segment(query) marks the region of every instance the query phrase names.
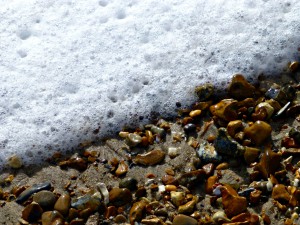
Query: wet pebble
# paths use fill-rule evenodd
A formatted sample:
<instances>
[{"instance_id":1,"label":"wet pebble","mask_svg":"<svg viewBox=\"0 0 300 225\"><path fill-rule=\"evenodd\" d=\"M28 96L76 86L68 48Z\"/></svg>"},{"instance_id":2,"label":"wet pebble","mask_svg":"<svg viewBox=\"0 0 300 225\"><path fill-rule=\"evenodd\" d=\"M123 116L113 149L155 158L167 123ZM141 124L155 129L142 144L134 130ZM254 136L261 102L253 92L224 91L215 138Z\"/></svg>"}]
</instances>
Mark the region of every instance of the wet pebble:
<instances>
[{"instance_id":1,"label":"wet pebble","mask_svg":"<svg viewBox=\"0 0 300 225\"><path fill-rule=\"evenodd\" d=\"M214 146L207 142L202 142L198 148L196 149L197 153L197 154L203 163L211 163L209 162L216 163L221 162L223 156L219 155Z\"/></svg>"},{"instance_id":2,"label":"wet pebble","mask_svg":"<svg viewBox=\"0 0 300 225\"><path fill-rule=\"evenodd\" d=\"M214 88L212 84L208 83L204 84L199 86L196 86L195 91L195 92L198 97L199 101L205 101L211 97L212 96L214 92Z\"/></svg>"},{"instance_id":3,"label":"wet pebble","mask_svg":"<svg viewBox=\"0 0 300 225\"><path fill-rule=\"evenodd\" d=\"M179 214L174 217L172 225L198 225L198 221L195 219L189 216L183 215L184 214Z\"/></svg>"},{"instance_id":4,"label":"wet pebble","mask_svg":"<svg viewBox=\"0 0 300 225\"><path fill-rule=\"evenodd\" d=\"M61 214L66 215L67 215L68 212L71 204L71 199L69 194L62 194L57 200L54 206L54 209L61 213Z\"/></svg>"},{"instance_id":5,"label":"wet pebble","mask_svg":"<svg viewBox=\"0 0 300 225\"><path fill-rule=\"evenodd\" d=\"M158 164L164 160L165 156L165 152L161 150L152 150L152 151L142 154L138 154L133 160L134 163L139 164L146 166L150 166L153 165Z\"/></svg>"},{"instance_id":6,"label":"wet pebble","mask_svg":"<svg viewBox=\"0 0 300 225\"><path fill-rule=\"evenodd\" d=\"M272 130L271 126L267 123L263 121L259 121L259 120L254 123L254 124L250 126L245 128L244 131L246 136L251 139L252 142L257 145L261 145L266 139L270 137Z\"/></svg>"},{"instance_id":7,"label":"wet pebble","mask_svg":"<svg viewBox=\"0 0 300 225\"><path fill-rule=\"evenodd\" d=\"M238 116L238 111L237 113L238 105L238 101L237 101L233 99L223 99L218 103L214 105L210 106L210 112L215 116L226 121L228 121L237 120Z\"/></svg>"},{"instance_id":8,"label":"wet pebble","mask_svg":"<svg viewBox=\"0 0 300 225\"><path fill-rule=\"evenodd\" d=\"M233 76L230 84L228 90L229 95L235 98L236 99L241 100L247 98L255 97L258 93L254 86L247 81L244 76L240 74L237 74Z\"/></svg>"},{"instance_id":9,"label":"wet pebble","mask_svg":"<svg viewBox=\"0 0 300 225\"><path fill-rule=\"evenodd\" d=\"M33 201L37 202L43 209L49 209L53 208L54 205L56 201L56 197L54 193L50 191L44 190L43 191L37 192L37 193L33 195Z\"/></svg>"},{"instance_id":10,"label":"wet pebble","mask_svg":"<svg viewBox=\"0 0 300 225\"><path fill-rule=\"evenodd\" d=\"M112 204L116 206L122 206L131 202L132 200L132 196L130 190L126 188L112 188L109 193L109 202Z\"/></svg>"},{"instance_id":11,"label":"wet pebble","mask_svg":"<svg viewBox=\"0 0 300 225\"><path fill-rule=\"evenodd\" d=\"M40 220L41 214L42 216L43 211L39 204L35 202L32 202L32 203L28 205L23 209L22 214L22 219L23 219L31 223L34 222L36 222L39 218Z\"/></svg>"},{"instance_id":12,"label":"wet pebble","mask_svg":"<svg viewBox=\"0 0 300 225\"><path fill-rule=\"evenodd\" d=\"M138 181L134 178L131 177L127 177L123 179L119 182L119 188L126 188L130 190L131 191L133 191L137 189L137 185Z\"/></svg>"},{"instance_id":13,"label":"wet pebble","mask_svg":"<svg viewBox=\"0 0 300 225\"><path fill-rule=\"evenodd\" d=\"M128 134L125 140L126 144L131 147L137 146L138 144L142 142L142 137L140 135L133 133L129 133L131 134Z\"/></svg>"},{"instance_id":14,"label":"wet pebble","mask_svg":"<svg viewBox=\"0 0 300 225\"><path fill-rule=\"evenodd\" d=\"M287 204L289 201L291 196L290 195L288 192L286 187L282 184L276 184L273 189L272 194L272 198L277 201L278 201L282 204Z\"/></svg>"},{"instance_id":15,"label":"wet pebble","mask_svg":"<svg viewBox=\"0 0 300 225\"><path fill-rule=\"evenodd\" d=\"M142 219L143 215L145 211L145 208L147 204L147 202L143 200L136 202L132 205L132 206L129 212L129 217L131 224L134 224L134 222L140 222Z\"/></svg>"},{"instance_id":16,"label":"wet pebble","mask_svg":"<svg viewBox=\"0 0 300 225\"><path fill-rule=\"evenodd\" d=\"M129 168L125 161L123 160L121 160L118 165L117 170L116 169L115 173L117 176L121 176L126 174L128 172Z\"/></svg>"},{"instance_id":17,"label":"wet pebble","mask_svg":"<svg viewBox=\"0 0 300 225\"><path fill-rule=\"evenodd\" d=\"M49 182L44 182L46 183L35 184L28 188L20 194L16 200L16 202L20 204L24 202L33 194L43 190L50 190L51 186L51 183Z\"/></svg>"},{"instance_id":18,"label":"wet pebble","mask_svg":"<svg viewBox=\"0 0 300 225\"><path fill-rule=\"evenodd\" d=\"M59 212L54 210L55 211L47 211L43 213L41 219L42 225L64 225L64 221L63 217Z\"/></svg>"},{"instance_id":19,"label":"wet pebble","mask_svg":"<svg viewBox=\"0 0 300 225\"><path fill-rule=\"evenodd\" d=\"M100 207L102 198L99 192L94 193L96 194L90 195L92 194L87 194L76 199L73 200L71 204L71 207L75 208L79 210L83 210L87 208L89 208L93 211L96 211Z\"/></svg>"}]
</instances>

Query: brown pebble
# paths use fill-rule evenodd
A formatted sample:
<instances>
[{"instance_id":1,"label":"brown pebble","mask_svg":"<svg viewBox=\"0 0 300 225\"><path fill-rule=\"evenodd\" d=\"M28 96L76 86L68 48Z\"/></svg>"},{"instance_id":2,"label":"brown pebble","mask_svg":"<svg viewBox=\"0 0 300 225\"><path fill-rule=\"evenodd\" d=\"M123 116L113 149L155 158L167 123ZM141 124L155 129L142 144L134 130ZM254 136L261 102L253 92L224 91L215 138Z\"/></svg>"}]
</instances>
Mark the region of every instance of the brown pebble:
<instances>
[{"instance_id":1,"label":"brown pebble","mask_svg":"<svg viewBox=\"0 0 300 225\"><path fill-rule=\"evenodd\" d=\"M227 185L223 185L222 187L221 185L222 201L223 207L226 214L230 218L239 214L247 210L247 201L245 197L242 197L237 194L237 193L231 186Z\"/></svg>"},{"instance_id":2,"label":"brown pebble","mask_svg":"<svg viewBox=\"0 0 300 225\"><path fill-rule=\"evenodd\" d=\"M109 193L109 202L114 205L117 206L122 206L126 204L131 202L132 200L132 196L130 190L126 188L112 188Z\"/></svg>"},{"instance_id":3,"label":"brown pebble","mask_svg":"<svg viewBox=\"0 0 300 225\"><path fill-rule=\"evenodd\" d=\"M129 214L130 223L133 224L136 222L140 222L142 219L143 215L145 211L145 208L147 204L148 203L143 200L142 200L138 202L136 202L134 203L131 208Z\"/></svg>"},{"instance_id":4,"label":"brown pebble","mask_svg":"<svg viewBox=\"0 0 300 225\"><path fill-rule=\"evenodd\" d=\"M228 90L228 94L236 99L241 100L247 98L255 97L258 94L254 86L247 81L244 76L240 74L237 74L233 76L230 84Z\"/></svg>"},{"instance_id":5,"label":"brown pebble","mask_svg":"<svg viewBox=\"0 0 300 225\"><path fill-rule=\"evenodd\" d=\"M229 168L229 164L226 162L222 162L224 163L220 163L216 168L216 170L224 170Z\"/></svg>"},{"instance_id":6,"label":"brown pebble","mask_svg":"<svg viewBox=\"0 0 300 225\"><path fill-rule=\"evenodd\" d=\"M117 208L114 206L108 206L106 209L105 214L105 218L108 219L111 217L115 217L117 214Z\"/></svg>"},{"instance_id":7,"label":"brown pebble","mask_svg":"<svg viewBox=\"0 0 300 225\"><path fill-rule=\"evenodd\" d=\"M243 127L243 122L240 120L233 120L235 121L230 121L227 126L227 131L229 135L233 138L235 137L236 133L238 133L238 132L243 130L244 126Z\"/></svg>"},{"instance_id":8,"label":"brown pebble","mask_svg":"<svg viewBox=\"0 0 300 225\"><path fill-rule=\"evenodd\" d=\"M282 204L287 204L289 201L291 196L290 195L287 190L287 188L282 184L276 184L273 189L272 192L272 198L277 201L278 201Z\"/></svg>"},{"instance_id":9,"label":"brown pebble","mask_svg":"<svg viewBox=\"0 0 300 225\"><path fill-rule=\"evenodd\" d=\"M55 204L54 207L54 209L58 211L63 215L67 215L70 207L71 201L70 195L68 194L62 194L58 199Z\"/></svg>"},{"instance_id":10,"label":"brown pebble","mask_svg":"<svg viewBox=\"0 0 300 225\"><path fill-rule=\"evenodd\" d=\"M245 148L244 157L245 160L247 164L252 164L250 163L256 162L256 161L258 158L261 152L258 148L255 148L246 146Z\"/></svg>"},{"instance_id":11,"label":"brown pebble","mask_svg":"<svg viewBox=\"0 0 300 225\"><path fill-rule=\"evenodd\" d=\"M168 185L166 184L171 184L176 185L177 183L177 181L174 176L169 175L165 174L161 179L163 183L163 184Z\"/></svg>"},{"instance_id":12,"label":"brown pebble","mask_svg":"<svg viewBox=\"0 0 300 225\"><path fill-rule=\"evenodd\" d=\"M84 219L78 218L76 218L72 220L69 224L70 225L84 225L85 224Z\"/></svg>"},{"instance_id":13,"label":"brown pebble","mask_svg":"<svg viewBox=\"0 0 300 225\"><path fill-rule=\"evenodd\" d=\"M213 163L209 163L203 166L202 167L202 168L205 172L207 176L212 175L214 171L215 165Z\"/></svg>"},{"instance_id":14,"label":"brown pebble","mask_svg":"<svg viewBox=\"0 0 300 225\"><path fill-rule=\"evenodd\" d=\"M161 219L157 217L153 217L155 218L143 219L142 218L141 223L147 225L163 225L165 224L162 219Z\"/></svg>"},{"instance_id":15,"label":"brown pebble","mask_svg":"<svg viewBox=\"0 0 300 225\"><path fill-rule=\"evenodd\" d=\"M196 117L200 116L202 111L198 109L199 110L192 110L189 114L189 116L193 118Z\"/></svg>"},{"instance_id":16,"label":"brown pebble","mask_svg":"<svg viewBox=\"0 0 300 225\"><path fill-rule=\"evenodd\" d=\"M120 214L118 215L114 218L114 222L118 224L123 223L125 223L127 220L127 218L123 215Z\"/></svg>"},{"instance_id":17,"label":"brown pebble","mask_svg":"<svg viewBox=\"0 0 300 225\"><path fill-rule=\"evenodd\" d=\"M262 191L258 190L255 190L251 192L250 195L250 203L253 204L258 204L260 202Z\"/></svg>"},{"instance_id":18,"label":"brown pebble","mask_svg":"<svg viewBox=\"0 0 300 225\"><path fill-rule=\"evenodd\" d=\"M165 156L165 152L164 152L161 150L153 150L144 154L138 154L133 160L134 163L139 164L146 166L150 166L153 165L158 164L164 160Z\"/></svg>"},{"instance_id":19,"label":"brown pebble","mask_svg":"<svg viewBox=\"0 0 300 225\"><path fill-rule=\"evenodd\" d=\"M252 142L256 145L261 145L266 139L270 137L272 130L271 126L267 123L263 121L257 120L254 124L250 126L245 128L244 131L245 135L249 138L250 138Z\"/></svg>"},{"instance_id":20,"label":"brown pebble","mask_svg":"<svg viewBox=\"0 0 300 225\"><path fill-rule=\"evenodd\" d=\"M178 208L178 213L181 214L191 214L194 210L194 208L197 202L198 202L198 198L195 196L194 195L191 201L189 201L183 205L180 205Z\"/></svg>"},{"instance_id":21,"label":"brown pebble","mask_svg":"<svg viewBox=\"0 0 300 225\"><path fill-rule=\"evenodd\" d=\"M63 217L58 211L54 210L55 211L47 211L42 214L42 220L41 218L42 225L64 225L64 222Z\"/></svg>"},{"instance_id":22,"label":"brown pebble","mask_svg":"<svg viewBox=\"0 0 300 225\"><path fill-rule=\"evenodd\" d=\"M169 192L174 191L178 190L176 189L178 188L174 185L165 185L165 190Z\"/></svg>"},{"instance_id":23,"label":"brown pebble","mask_svg":"<svg viewBox=\"0 0 300 225\"><path fill-rule=\"evenodd\" d=\"M175 171L171 168L166 168L165 170L166 174L173 176L175 175Z\"/></svg>"},{"instance_id":24,"label":"brown pebble","mask_svg":"<svg viewBox=\"0 0 300 225\"><path fill-rule=\"evenodd\" d=\"M179 214L174 217L172 225L198 225L198 221L195 219L189 216L183 215L184 214Z\"/></svg>"},{"instance_id":25,"label":"brown pebble","mask_svg":"<svg viewBox=\"0 0 300 225\"><path fill-rule=\"evenodd\" d=\"M218 179L218 177L216 176L210 176L207 180L205 184L205 193L208 194L212 194L214 184L217 183Z\"/></svg>"},{"instance_id":26,"label":"brown pebble","mask_svg":"<svg viewBox=\"0 0 300 225\"><path fill-rule=\"evenodd\" d=\"M56 201L56 197L54 193L50 191L45 190L41 190L43 191L37 192L37 193L33 195L33 201L38 203L44 210L47 209L52 209Z\"/></svg>"},{"instance_id":27,"label":"brown pebble","mask_svg":"<svg viewBox=\"0 0 300 225\"><path fill-rule=\"evenodd\" d=\"M124 160L123 160L119 162L117 169L115 172L116 175L119 176L125 175L128 171L129 167L128 166Z\"/></svg>"},{"instance_id":28,"label":"brown pebble","mask_svg":"<svg viewBox=\"0 0 300 225\"><path fill-rule=\"evenodd\" d=\"M41 216L43 212L42 208L41 207L38 203L34 202L32 202L32 203L28 205L23 209L22 214L22 219L23 219L31 223L37 221Z\"/></svg>"},{"instance_id":29,"label":"brown pebble","mask_svg":"<svg viewBox=\"0 0 300 225\"><path fill-rule=\"evenodd\" d=\"M210 111L213 115L226 121L230 121L235 120L238 118L237 109L238 105L238 101L237 101L233 99L223 99L218 103L214 105L210 106Z\"/></svg>"}]
</instances>

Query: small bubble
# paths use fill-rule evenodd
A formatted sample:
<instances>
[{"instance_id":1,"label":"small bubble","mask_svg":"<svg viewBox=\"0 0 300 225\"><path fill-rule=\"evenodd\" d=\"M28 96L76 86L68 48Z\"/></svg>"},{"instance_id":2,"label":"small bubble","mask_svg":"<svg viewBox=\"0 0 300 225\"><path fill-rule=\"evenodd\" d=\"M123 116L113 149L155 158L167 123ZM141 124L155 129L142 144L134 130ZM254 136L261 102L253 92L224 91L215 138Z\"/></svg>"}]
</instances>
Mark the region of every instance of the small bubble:
<instances>
[{"instance_id":1,"label":"small bubble","mask_svg":"<svg viewBox=\"0 0 300 225\"><path fill-rule=\"evenodd\" d=\"M27 52L23 50L21 50L17 51L17 52L21 58L23 58L27 57Z\"/></svg>"},{"instance_id":2,"label":"small bubble","mask_svg":"<svg viewBox=\"0 0 300 225\"><path fill-rule=\"evenodd\" d=\"M26 29L25 30L21 30L18 34L18 35L20 39L24 40L28 39L31 35L31 31L30 31Z\"/></svg>"},{"instance_id":3,"label":"small bubble","mask_svg":"<svg viewBox=\"0 0 300 225\"><path fill-rule=\"evenodd\" d=\"M124 19L126 16L125 10L122 9L118 11L117 14L117 18L120 19Z\"/></svg>"},{"instance_id":4,"label":"small bubble","mask_svg":"<svg viewBox=\"0 0 300 225\"><path fill-rule=\"evenodd\" d=\"M98 3L99 5L103 7L107 6L108 2L107 0L100 0Z\"/></svg>"}]
</instances>

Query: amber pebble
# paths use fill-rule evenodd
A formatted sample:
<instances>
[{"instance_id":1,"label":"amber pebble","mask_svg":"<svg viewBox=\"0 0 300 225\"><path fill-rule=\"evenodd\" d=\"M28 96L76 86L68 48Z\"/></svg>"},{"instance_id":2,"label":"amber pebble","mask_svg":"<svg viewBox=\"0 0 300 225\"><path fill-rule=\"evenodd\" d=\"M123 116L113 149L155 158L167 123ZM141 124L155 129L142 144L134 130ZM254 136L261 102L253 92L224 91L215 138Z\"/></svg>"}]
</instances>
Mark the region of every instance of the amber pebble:
<instances>
[{"instance_id":1,"label":"amber pebble","mask_svg":"<svg viewBox=\"0 0 300 225\"><path fill-rule=\"evenodd\" d=\"M269 216L263 212L262 215L263 222L268 225L271 224L271 220Z\"/></svg>"},{"instance_id":2,"label":"amber pebble","mask_svg":"<svg viewBox=\"0 0 300 225\"><path fill-rule=\"evenodd\" d=\"M72 220L69 224L70 225L84 225L85 223L84 219L78 218L76 218Z\"/></svg>"},{"instance_id":3,"label":"amber pebble","mask_svg":"<svg viewBox=\"0 0 300 225\"><path fill-rule=\"evenodd\" d=\"M165 224L162 219L161 219L157 217L153 217L155 218L142 219L141 222L142 224L149 225L163 225Z\"/></svg>"},{"instance_id":4,"label":"amber pebble","mask_svg":"<svg viewBox=\"0 0 300 225\"><path fill-rule=\"evenodd\" d=\"M82 210L79 212L79 217L84 219L87 220L88 218L93 212L91 208L87 208Z\"/></svg>"},{"instance_id":5,"label":"amber pebble","mask_svg":"<svg viewBox=\"0 0 300 225\"><path fill-rule=\"evenodd\" d=\"M296 72L299 68L299 62L298 61L294 61L290 63L289 66L289 70L292 72Z\"/></svg>"},{"instance_id":6,"label":"amber pebble","mask_svg":"<svg viewBox=\"0 0 300 225\"><path fill-rule=\"evenodd\" d=\"M142 197L146 196L147 192L145 188L146 187L138 187L137 191L135 193L135 197L138 199Z\"/></svg>"},{"instance_id":7,"label":"amber pebble","mask_svg":"<svg viewBox=\"0 0 300 225\"><path fill-rule=\"evenodd\" d=\"M248 147L247 146L245 147L244 158L247 164L252 164L250 163L256 162L256 161L258 158L261 152L258 148Z\"/></svg>"},{"instance_id":8,"label":"amber pebble","mask_svg":"<svg viewBox=\"0 0 300 225\"><path fill-rule=\"evenodd\" d=\"M174 176L169 175L165 174L161 179L164 185L165 183L165 185L170 184L177 185L178 183Z\"/></svg>"},{"instance_id":9,"label":"amber pebble","mask_svg":"<svg viewBox=\"0 0 300 225\"><path fill-rule=\"evenodd\" d=\"M68 212L70 207L71 201L70 195L68 194L62 194L58 199L55 204L54 207L54 209L60 212L61 214L66 215Z\"/></svg>"},{"instance_id":10,"label":"amber pebble","mask_svg":"<svg viewBox=\"0 0 300 225\"><path fill-rule=\"evenodd\" d=\"M172 225L198 225L198 221L195 219L189 216L184 215L180 214L179 214L174 217Z\"/></svg>"},{"instance_id":11,"label":"amber pebble","mask_svg":"<svg viewBox=\"0 0 300 225\"><path fill-rule=\"evenodd\" d=\"M119 162L117 169L115 172L116 175L119 176L125 175L128 171L128 167L129 168L125 161L123 160Z\"/></svg>"},{"instance_id":12,"label":"amber pebble","mask_svg":"<svg viewBox=\"0 0 300 225\"><path fill-rule=\"evenodd\" d=\"M262 191L258 190L255 190L251 192L250 195L250 201L252 204L256 204L259 203L259 202L261 198Z\"/></svg>"},{"instance_id":13,"label":"amber pebble","mask_svg":"<svg viewBox=\"0 0 300 225\"><path fill-rule=\"evenodd\" d=\"M271 126L267 123L263 121L259 121L259 120L254 123L254 124L250 126L245 128L244 131L245 135L250 138L253 143L257 145L261 145L266 139L270 137L272 130Z\"/></svg>"},{"instance_id":14,"label":"amber pebble","mask_svg":"<svg viewBox=\"0 0 300 225\"><path fill-rule=\"evenodd\" d=\"M59 212L54 210L55 211L49 211L45 212L42 214L42 218L41 219L42 225L64 225L63 217Z\"/></svg>"},{"instance_id":15,"label":"amber pebble","mask_svg":"<svg viewBox=\"0 0 300 225\"><path fill-rule=\"evenodd\" d=\"M191 214L194 210L194 208L198 200L199 199L195 196L194 195L191 201L189 201L183 205L180 205L178 208L178 213L183 214Z\"/></svg>"},{"instance_id":16,"label":"amber pebble","mask_svg":"<svg viewBox=\"0 0 300 225\"><path fill-rule=\"evenodd\" d=\"M214 171L214 169L215 167L213 163L209 163L203 166L202 167L202 168L205 172L207 176L211 175Z\"/></svg>"},{"instance_id":17,"label":"amber pebble","mask_svg":"<svg viewBox=\"0 0 300 225\"><path fill-rule=\"evenodd\" d=\"M284 221L284 225L295 225L292 219L288 218Z\"/></svg>"},{"instance_id":18,"label":"amber pebble","mask_svg":"<svg viewBox=\"0 0 300 225\"><path fill-rule=\"evenodd\" d=\"M214 184L217 183L218 179L218 177L216 176L210 176L207 180L205 184L205 193L208 194L212 194Z\"/></svg>"},{"instance_id":19,"label":"amber pebble","mask_svg":"<svg viewBox=\"0 0 300 225\"><path fill-rule=\"evenodd\" d=\"M254 86L249 83L245 78L244 76L240 74L237 74L233 76L230 84L228 90L228 94L236 99L241 100L247 98L255 97L258 94Z\"/></svg>"},{"instance_id":20,"label":"amber pebble","mask_svg":"<svg viewBox=\"0 0 300 225\"><path fill-rule=\"evenodd\" d=\"M116 206L122 206L126 204L131 202L132 198L132 196L130 190L126 188L112 188L109 193L109 202Z\"/></svg>"},{"instance_id":21,"label":"amber pebble","mask_svg":"<svg viewBox=\"0 0 300 225\"><path fill-rule=\"evenodd\" d=\"M249 212L244 212L246 213L242 213L236 216L235 216L232 218L231 219L232 222L245 222L247 221L251 223L248 225L259 225L260 223L259 218L258 216L254 214L250 214Z\"/></svg>"},{"instance_id":22,"label":"amber pebble","mask_svg":"<svg viewBox=\"0 0 300 225\"><path fill-rule=\"evenodd\" d=\"M87 161L84 159L80 157L73 157L75 158L70 158L67 162L67 166L68 166L75 169L82 171L86 170L87 166Z\"/></svg>"},{"instance_id":23,"label":"amber pebble","mask_svg":"<svg viewBox=\"0 0 300 225\"><path fill-rule=\"evenodd\" d=\"M171 168L166 168L165 170L166 174L173 176L175 175L175 171Z\"/></svg>"},{"instance_id":24,"label":"amber pebble","mask_svg":"<svg viewBox=\"0 0 300 225\"><path fill-rule=\"evenodd\" d=\"M168 185L170 184L166 185L165 186L165 190L169 192L174 191L178 190L176 189L178 188L174 185Z\"/></svg>"},{"instance_id":25,"label":"amber pebble","mask_svg":"<svg viewBox=\"0 0 300 225\"><path fill-rule=\"evenodd\" d=\"M23 219L31 223L37 221L41 216L43 212L42 208L40 207L38 203L34 202L32 202L32 203L28 205L23 209L22 214L22 219Z\"/></svg>"},{"instance_id":26,"label":"amber pebble","mask_svg":"<svg viewBox=\"0 0 300 225\"><path fill-rule=\"evenodd\" d=\"M222 162L224 163L220 163L216 168L216 170L224 170L229 168L229 164L226 162Z\"/></svg>"},{"instance_id":27,"label":"amber pebble","mask_svg":"<svg viewBox=\"0 0 300 225\"><path fill-rule=\"evenodd\" d=\"M289 194L286 187L282 184L276 184L273 189L272 192L272 198L277 201L281 203L281 204L285 204L289 202L291 196Z\"/></svg>"},{"instance_id":28,"label":"amber pebble","mask_svg":"<svg viewBox=\"0 0 300 225\"><path fill-rule=\"evenodd\" d=\"M145 207L147 206L147 202L143 200L142 200L138 202L136 202L134 203L131 208L129 212L129 219L131 224L134 224L134 222L140 222L142 219L143 215L145 211Z\"/></svg>"},{"instance_id":29,"label":"amber pebble","mask_svg":"<svg viewBox=\"0 0 300 225\"><path fill-rule=\"evenodd\" d=\"M220 189L221 189L222 197L222 202L226 215L231 218L232 217L237 215L247 210L247 201L245 197L242 197L237 194L237 193L231 186L227 185L223 185Z\"/></svg>"},{"instance_id":30,"label":"amber pebble","mask_svg":"<svg viewBox=\"0 0 300 225\"><path fill-rule=\"evenodd\" d=\"M240 120L233 120L235 121L230 121L227 126L227 131L229 135L233 138L235 137L236 133L238 133L238 132L243 130L244 126L243 127L243 122Z\"/></svg>"},{"instance_id":31,"label":"amber pebble","mask_svg":"<svg viewBox=\"0 0 300 225\"><path fill-rule=\"evenodd\" d=\"M165 157L165 152L164 152L161 150L153 150L144 154L138 154L133 160L134 163L139 164L146 166L149 166L157 164L163 161Z\"/></svg>"},{"instance_id":32,"label":"amber pebble","mask_svg":"<svg viewBox=\"0 0 300 225\"><path fill-rule=\"evenodd\" d=\"M179 206L183 204L185 200L185 196L184 192L175 191L171 191L170 195L171 197L171 201L174 205L178 207Z\"/></svg>"},{"instance_id":33,"label":"amber pebble","mask_svg":"<svg viewBox=\"0 0 300 225\"><path fill-rule=\"evenodd\" d=\"M198 109L199 110L194 110L189 113L189 116L193 118L199 116L200 116L202 111Z\"/></svg>"},{"instance_id":34,"label":"amber pebble","mask_svg":"<svg viewBox=\"0 0 300 225\"><path fill-rule=\"evenodd\" d=\"M223 99L218 103L214 105L210 106L210 111L213 115L226 121L230 121L235 120L238 118L237 107L238 107L238 103L236 100L232 99Z\"/></svg>"},{"instance_id":35,"label":"amber pebble","mask_svg":"<svg viewBox=\"0 0 300 225\"><path fill-rule=\"evenodd\" d=\"M281 164L281 155L282 154L273 152L270 148L266 148L264 153L263 154L259 163L254 166L254 170L259 171L264 178L267 179L269 176L269 174L274 174L279 168Z\"/></svg>"}]
</instances>

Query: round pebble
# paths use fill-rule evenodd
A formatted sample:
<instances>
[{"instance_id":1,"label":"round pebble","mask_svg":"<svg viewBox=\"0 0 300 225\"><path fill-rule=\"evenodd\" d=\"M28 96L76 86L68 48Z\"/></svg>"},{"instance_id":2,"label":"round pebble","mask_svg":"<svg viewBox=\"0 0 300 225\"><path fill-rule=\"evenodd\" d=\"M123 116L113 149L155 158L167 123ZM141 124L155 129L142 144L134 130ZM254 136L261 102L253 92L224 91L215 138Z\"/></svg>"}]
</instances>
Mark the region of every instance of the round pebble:
<instances>
[{"instance_id":1,"label":"round pebble","mask_svg":"<svg viewBox=\"0 0 300 225\"><path fill-rule=\"evenodd\" d=\"M37 202L43 209L49 209L53 208L54 205L56 201L56 197L54 193L50 191L44 190L39 192L33 195L33 201Z\"/></svg>"},{"instance_id":2,"label":"round pebble","mask_svg":"<svg viewBox=\"0 0 300 225\"><path fill-rule=\"evenodd\" d=\"M54 209L60 212L61 214L66 215L68 212L70 207L71 201L70 195L68 194L62 194L58 199L55 204L54 207Z\"/></svg>"}]
</instances>

